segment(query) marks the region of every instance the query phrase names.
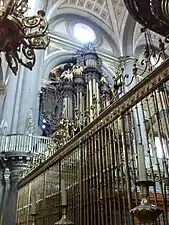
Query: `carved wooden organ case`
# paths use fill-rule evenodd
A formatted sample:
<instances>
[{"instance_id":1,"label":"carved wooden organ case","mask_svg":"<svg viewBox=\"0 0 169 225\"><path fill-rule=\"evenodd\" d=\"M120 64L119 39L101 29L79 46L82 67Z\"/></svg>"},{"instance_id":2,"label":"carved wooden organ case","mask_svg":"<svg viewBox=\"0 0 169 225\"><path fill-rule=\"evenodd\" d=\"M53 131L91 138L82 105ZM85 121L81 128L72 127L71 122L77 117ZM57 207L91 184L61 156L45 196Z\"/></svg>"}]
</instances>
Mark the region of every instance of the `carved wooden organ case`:
<instances>
[{"instance_id":1,"label":"carved wooden organ case","mask_svg":"<svg viewBox=\"0 0 169 225\"><path fill-rule=\"evenodd\" d=\"M100 112L104 110L110 103L112 93L109 85L106 80L105 76L102 72L102 61L99 57L93 45L90 44L82 50L77 52L77 56L74 62L65 64L59 67L51 73L50 72L49 81L47 85L41 89L40 101L39 118L39 125L43 131L44 135L50 135L56 131L61 121L66 120L69 128L73 127L73 131L77 132L80 130L98 116Z\"/></svg>"}]
</instances>

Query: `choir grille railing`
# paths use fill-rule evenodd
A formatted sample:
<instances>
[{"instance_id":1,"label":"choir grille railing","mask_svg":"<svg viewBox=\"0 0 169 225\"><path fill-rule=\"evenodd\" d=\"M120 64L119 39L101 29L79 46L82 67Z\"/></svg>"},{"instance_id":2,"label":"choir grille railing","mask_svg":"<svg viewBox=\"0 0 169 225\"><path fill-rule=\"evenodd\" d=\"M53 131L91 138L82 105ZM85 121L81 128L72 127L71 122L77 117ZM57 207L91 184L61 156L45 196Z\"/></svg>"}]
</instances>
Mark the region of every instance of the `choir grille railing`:
<instances>
[{"instance_id":1,"label":"choir grille railing","mask_svg":"<svg viewBox=\"0 0 169 225\"><path fill-rule=\"evenodd\" d=\"M144 218L144 223L150 222L156 224L169 224L169 114L169 89L168 85L169 75L169 60L166 60L161 66L151 73L130 91L113 104L91 123L54 153L53 155L27 175L19 184L19 190L16 225L25 225L32 224L33 216L35 216L36 225L54 225L61 217L61 180L64 179L66 184L68 206L67 211L69 219L77 225L115 225L140 224L134 214L130 211L141 204L144 205L144 197L153 202L154 214L148 214L150 218ZM147 196L144 196L142 183L147 184ZM145 210L152 210L148 206ZM151 187L148 187L148 183L151 183ZM156 217L150 215L156 215Z\"/></svg>"}]
</instances>

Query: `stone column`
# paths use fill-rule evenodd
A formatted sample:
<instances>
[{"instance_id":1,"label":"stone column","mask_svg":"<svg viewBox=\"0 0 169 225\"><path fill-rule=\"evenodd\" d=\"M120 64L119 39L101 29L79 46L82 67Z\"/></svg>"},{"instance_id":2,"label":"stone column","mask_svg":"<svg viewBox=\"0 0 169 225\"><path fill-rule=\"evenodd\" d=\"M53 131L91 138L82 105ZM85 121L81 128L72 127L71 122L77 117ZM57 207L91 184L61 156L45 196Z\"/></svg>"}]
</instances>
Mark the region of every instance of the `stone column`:
<instances>
[{"instance_id":1,"label":"stone column","mask_svg":"<svg viewBox=\"0 0 169 225\"><path fill-rule=\"evenodd\" d=\"M2 159L0 159L0 217L1 219L2 211L3 200L4 190L4 185L5 187L4 178L4 168L1 162Z\"/></svg>"},{"instance_id":2,"label":"stone column","mask_svg":"<svg viewBox=\"0 0 169 225\"><path fill-rule=\"evenodd\" d=\"M18 76L14 76L10 70L8 71L10 76L8 86L6 98L4 101L2 112L2 117L8 124L8 133L24 133L25 129L26 122L31 108L33 109L34 115L33 115L37 125L38 124L39 102L38 91L39 93L41 83L41 79L43 71L44 53L45 53L44 49L35 51L36 58L36 62L34 67L32 71L31 71L23 66L19 65L19 69L17 75ZM43 1L38 0L34 5L32 10L33 16L39 9L46 10L47 0L41 0Z\"/></svg>"},{"instance_id":3,"label":"stone column","mask_svg":"<svg viewBox=\"0 0 169 225\"><path fill-rule=\"evenodd\" d=\"M38 121L39 105L39 96L38 94L40 89L42 73L43 73L43 64L44 50L38 50L40 51L36 51L36 63L32 71L28 69L21 66L17 76L12 75L11 73L9 80L7 92L2 111L2 117L6 122L7 120L8 128L8 133L23 133L25 132L26 124L31 108L32 108L34 113L33 116L35 120L37 125Z\"/></svg>"},{"instance_id":4,"label":"stone column","mask_svg":"<svg viewBox=\"0 0 169 225\"><path fill-rule=\"evenodd\" d=\"M3 105L6 93L6 89L8 82L8 75L7 77L8 69L10 68L8 68L5 56L5 53L3 52L1 52L0 55L1 64L0 69L0 118L1 120Z\"/></svg>"},{"instance_id":5,"label":"stone column","mask_svg":"<svg viewBox=\"0 0 169 225\"><path fill-rule=\"evenodd\" d=\"M8 198L7 200L8 204L8 208L7 212L9 216L8 217L7 214L5 219L7 220L6 224L13 225L15 224L16 207L17 205L18 188L18 183L20 176L21 171L20 169L16 167L17 168L13 168L11 169L10 178L10 188Z\"/></svg>"},{"instance_id":6,"label":"stone column","mask_svg":"<svg viewBox=\"0 0 169 225\"><path fill-rule=\"evenodd\" d=\"M21 153L8 153L10 154L7 153L6 157L7 167L9 168L10 172L10 187L8 192L7 197L4 202L4 214L3 225L15 225L15 221L17 205L18 187L18 182L20 179L24 170L26 169L27 165L27 163L30 158L27 157L26 154L24 155Z\"/></svg>"},{"instance_id":7,"label":"stone column","mask_svg":"<svg viewBox=\"0 0 169 225\"><path fill-rule=\"evenodd\" d=\"M45 54L45 50L38 50L35 52L36 56L36 63L32 71L32 75L31 82L29 85L29 86L28 90L32 89L31 92L31 94L33 98L32 102L30 102L30 106L28 108L27 106L27 111L30 111L30 108L32 108L34 113L33 114L34 119L35 123L36 130L38 133L38 127L39 109L39 94L41 90L41 81L43 74L43 67ZM36 15L38 10L42 10L46 13L48 2L48 0L38 0L33 2L34 8L33 6L31 11L32 15ZM23 129L26 127L22 128L22 123L21 121L18 125L17 129ZM29 96L30 92L28 92L26 97L30 98ZM27 78L29 79L30 74L29 73ZM23 99L23 104L25 100L25 96ZM24 115L24 111L22 112L23 114L21 115ZM25 82L28 83L29 81Z\"/></svg>"},{"instance_id":8,"label":"stone column","mask_svg":"<svg viewBox=\"0 0 169 225\"><path fill-rule=\"evenodd\" d=\"M20 87L20 81L23 79L20 79L20 75L15 77L9 69L9 78L8 85L5 98L3 104L1 114L1 119L4 119L5 122L6 120L8 125L7 129L7 133L10 133L11 131L12 124L14 111L16 103L16 100L19 90L22 90L18 87Z\"/></svg>"},{"instance_id":9,"label":"stone column","mask_svg":"<svg viewBox=\"0 0 169 225\"><path fill-rule=\"evenodd\" d=\"M1 221L2 225L5 225L5 220L7 205L8 196L10 187L10 173L9 169L5 169L4 174L4 182L3 195L1 209Z\"/></svg>"},{"instance_id":10,"label":"stone column","mask_svg":"<svg viewBox=\"0 0 169 225\"><path fill-rule=\"evenodd\" d=\"M32 115L35 121L35 125L37 129L39 110L39 95L41 84L41 80L43 72L44 51L45 50L38 50L40 51L36 51L36 63L32 71L30 71L26 69L24 75L24 80L22 88L25 91L23 91L21 96L20 97L20 101L19 112L16 114L18 115L17 119L17 123L16 130L21 132L23 133L25 132L26 124L31 107L32 109L33 115Z\"/></svg>"}]
</instances>

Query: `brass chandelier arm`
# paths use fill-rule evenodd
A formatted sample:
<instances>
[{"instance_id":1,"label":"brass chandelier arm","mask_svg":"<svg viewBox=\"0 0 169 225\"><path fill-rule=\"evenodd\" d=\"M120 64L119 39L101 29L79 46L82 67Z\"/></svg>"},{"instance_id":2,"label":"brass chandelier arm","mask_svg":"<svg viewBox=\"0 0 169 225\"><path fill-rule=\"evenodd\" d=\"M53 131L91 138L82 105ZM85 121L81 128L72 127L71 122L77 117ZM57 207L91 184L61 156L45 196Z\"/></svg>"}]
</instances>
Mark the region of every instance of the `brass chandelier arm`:
<instances>
[{"instance_id":1,"label":"brass chandelier arm","mask_svg":"<svg viewBox=\"0 0 169 225\"><path fill-rule=\"evenodd\" d=\"M162 0L161 5L162 12L166 21L169 22L169 1L163 0Z\"/></svg>"},{"instance_id":2,"label":"brass chandelier arm","mask_svg":"<svg viewBox=\"0 0 169 225\"><path fill-rule=\"evenodd\" d=\"M8 64L13 73L16 75L16 74L18 70L18 65L17 58L13 55L11 51L7 52L6 52L5 56Z\"/></svg>"},{"instance_id":3,"label":"brass chandelier arm","mask_svg":"<svg viewBox=\"0 0 169 225\"><path fill-rule=\"evenodd\" d=\"M17 5L16 6L15 11L20 14L24 14L28 9L28 0L19 0Z\"/></svg>"},{"instance_id":4,"label":"brass chandelier arm","mask_svg":"<svg viewBox=\"0 0 169 225\"><path fill-rule=\"evenodd\" d=\"M22 50L23 55L29 60L28 62L24 63L22 59L19 59L18 53L17 56L18 56L17 58L20 63L26 67L30 69L32 69L33 65L34 67L35 61L35 53L33 47L30 45L25 41L23 41Z\"/></svg>"},{"instance_id":5,"label":"brass chandelier arm","mask_svg":"<svg viewBox=\"0 0 169 225\"><path fill-rule=\"evenodd\" d=\"M27 68L29 68L31 71L35 64L36 58L35 59L35 54L33 48L24 41L23 41L21 49L19 49L15 46L8 46L8 50L9 49L6 53L5 56L9 66L14 74L16 75L18 70L18 63L20 63ZM22 58L20 58L18 52L20 52L22 49ZM27 59L25 63L23 60L23 58L25 58Z\"/></svg>"},{"instance_id":6,"label":"brass chandelier arm","mask_svg":"<svg viewBox=\"0 0 169 225\"><path fill-rule=\"evenodd\" d=\"M44 49L48 46L50 42L50 38L45 34L45 35L30 39L29 40L30 45L35 49Z\"/></svg>"},{"instance_id":7,"label":"brass chandelier arm","mask_svg":"<svg viewBox=\"0 0 169 225\"><path fill-rule=\"evenodd\" d=\"M164 22L162 23L168 24L169 20L169 8L168 4L169 4L168 0L151 0L150 4L150 8L152 12L152 14L159 20Z\"/></svg>"},{"instance_id":8,"label":"brass chandelier arm","mask_svg":"<svg viewBox=\"0 0 169 225\"><path fill-rule=\"evenodd\" d=\"M3 20L5 20L8 16L9 15L11 14L14 8L18 1L19 0L10 0L10 2L8 4L3 17Z\"/></svg>"},{"instance_id":9,"label":"brass chandelier arm","mask_svg":"<svg viewBox=\"0 0 169 225\"><path fill-rule=\"evenodd\" d=\"M16 75L18 68L18 63L20 63L31 70L35 64L36 58L34 50L37 49L45 49L48 45L50 40L46 32L48 28L48 23L44 17L46 12L39 10L36 16L25 17L25 13L28 9L28 0L10 0L9 3L4 6L4 13L1 13L0 18L0 52L3 51L5 52L7 62L12 71Z\"/></svg>"},{"instance_id":10,"label":"brass chandelier arm","mask_svg":"<svg viewBox=\"0 0 169 225\"><path fill-rule=\"evenodd\" d=\"M29 18L25 20L23 20L24 27L27 28L34 29L32 28L37 28L37 30L31 33L26 34L25 37L26 38L38 37L43 36L46 31L47 31L48 27L48 23L47 21L43 19L43 20L37 17L34 17L34 20L36 21L29 20Z\"/></svg>"},{"instance_id":11,"label":"brass chandelier arm","mask_svg":"<svg viewBox=\"0 0 169 225\"><path fill-rule=\"evenodd\" d=\"M31 29L36 27L40 24L41 20L41 18L37 16L30 16L32 17L27 17L22 20L24 27L28 28L32 28Z\"/></svg>"},{"instance_id":12,"label":"brass chandelier arm","mask_svg":"<svg viewBox=\"0 0 169 225\"><path fill-rule=\"evenodd\" d=\"M146 28L147 28L161 35L166 36L169 34L169 1L167 0L146 0L142 1L138 0L124 0L124 2L129 12L134 19Z\"/></svg>"}]
</instances>

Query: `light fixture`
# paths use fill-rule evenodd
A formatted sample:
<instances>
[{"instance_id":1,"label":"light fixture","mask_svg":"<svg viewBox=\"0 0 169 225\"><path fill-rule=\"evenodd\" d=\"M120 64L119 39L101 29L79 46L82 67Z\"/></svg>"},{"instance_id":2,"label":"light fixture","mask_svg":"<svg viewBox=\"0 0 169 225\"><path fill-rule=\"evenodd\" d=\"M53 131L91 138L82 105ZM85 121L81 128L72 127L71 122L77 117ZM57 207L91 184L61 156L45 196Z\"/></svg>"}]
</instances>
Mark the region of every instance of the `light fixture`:
<instances>
[{"instance_id":1,"label":"light fixture","mask_svg":"<svg viewBox=\"0 0 169 225\"><path fill-rule=\"evenodd\" d=\"M44 49L48 46L49 42L49 38L46 33L48 26L48 24L44 17L45 16L45 12L41 10L38 11L37 16L27 16L26 14L28 10L28 0L0 0L0 52L4 52L6 57L7 62L12 71L16 75L18 68L19 63L31 70L35 63L35 49Z\"/></svg>"}]
</instances>

